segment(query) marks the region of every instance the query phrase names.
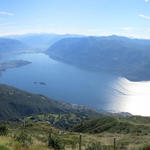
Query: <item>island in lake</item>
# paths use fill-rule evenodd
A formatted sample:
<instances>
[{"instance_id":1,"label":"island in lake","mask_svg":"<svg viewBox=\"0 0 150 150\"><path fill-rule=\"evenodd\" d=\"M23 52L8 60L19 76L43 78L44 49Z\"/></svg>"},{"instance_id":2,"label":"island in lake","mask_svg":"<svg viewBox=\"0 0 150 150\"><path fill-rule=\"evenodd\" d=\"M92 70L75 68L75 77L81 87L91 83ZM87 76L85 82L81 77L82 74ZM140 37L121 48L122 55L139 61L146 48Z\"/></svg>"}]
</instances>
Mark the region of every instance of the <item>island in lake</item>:
<instances>
[{"instance_id":1,"label":"island in lake","mask_svg":"<svg viewBox=\"0 0 150 150\"><path fill-rule=\"evenodd\" d=\"M44 82L38 82L36 81L32 83L37 84L38 84L46 86L47 84Z\"/></svg>"},{"instance_id":2,"label":"island in lake","mask_svg":"<svg viewBox=\"0 0 150 150\"><path fill-rule=\"evenodd\" d=\"M7 61L0 61L0 76L3 70L4 71L8 69L13 68L19 67L30 64L32 62L21 60L11 60Z\"/></svg>"}]
</instances>

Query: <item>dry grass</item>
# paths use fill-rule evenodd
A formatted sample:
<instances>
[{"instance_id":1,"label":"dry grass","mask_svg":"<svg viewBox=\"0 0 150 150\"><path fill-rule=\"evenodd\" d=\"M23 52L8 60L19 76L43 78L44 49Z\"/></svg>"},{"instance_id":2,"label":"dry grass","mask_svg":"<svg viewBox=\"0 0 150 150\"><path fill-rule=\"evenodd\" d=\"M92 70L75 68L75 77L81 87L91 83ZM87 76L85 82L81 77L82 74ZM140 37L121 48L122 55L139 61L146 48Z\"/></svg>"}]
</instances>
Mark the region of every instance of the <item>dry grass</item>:
<instances>
[{"instance_id":1,"label":"dry grass","mask_svg":"<svg viewBox=\"0 0 150 150\"><path fill-rule=\"evenodd\" d=\"M17 125L17 128L15 127L9 129L9 135L7 136L0 136L0 145L4 145L12 150L53 150L49 148L48 147L48 137L50 126L51 125L45 122L39 123L40 122L36 123L32 126L27 127L25 130L27 133L31 135L33 140L33 144L28 147L25 147L23 146L19 143L14 140L14 134L19 133L22 129L21 125ZM82 150L85 150L85 147L88 143L93 142L99 142L103 145L105 145L112 146L114 137L116 138L117 146L118 149L116 150L140 150L143 145L149 143L150 141L150 136L148 135L125 134L117 134L107 133L103 133L101 134L82 134ZM78 150L79 144L78 146L79 137L79 133L70 132L66 131L61 131L61 135L59 135L60 131L59 133L60 130L53 128L53 133L54 135L58 135L67 142L65 149L66 150ZM70 143L73 141L75 142L74 145Z\"/></svg>"}]
</instances>

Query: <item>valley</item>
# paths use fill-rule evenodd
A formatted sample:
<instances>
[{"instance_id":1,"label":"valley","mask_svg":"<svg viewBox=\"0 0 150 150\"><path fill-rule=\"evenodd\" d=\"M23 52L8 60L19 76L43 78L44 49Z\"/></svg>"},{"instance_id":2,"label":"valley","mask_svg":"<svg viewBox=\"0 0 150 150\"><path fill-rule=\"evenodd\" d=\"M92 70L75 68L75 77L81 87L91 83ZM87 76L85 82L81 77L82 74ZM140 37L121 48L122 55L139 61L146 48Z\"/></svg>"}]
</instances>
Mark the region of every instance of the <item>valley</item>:
<instances>
[{"instance_id":1,"label":"valley","mask_svg":"<svg viewBox=\"0 0 150 150\"><path fill-rule=\"evenodd\" d=\"M0 150L150 150L150 10L150 0L71 0L4 0L0 2Z\"/></svg>"},{"instance_id":2,"label":"valley","mask_svg":"<svg viewBox=\"0 0 150 150\"><path fill-rule=\"evenodd\" d=\"M133 82L114 74L108 72L100 71L87 71L86 69L82 69L78 67L57 61L42 53L30 53L26 54L17 55L10 58L16 60L25 60L32 63L28 64L23 67L15 68L6 70L0 78L1 83L16 87L22 90L33 93L37 94L41 94L55 100L63 101L74 104L79 105L85 105L93 108L99 111L116 112L129 112L135 115L139 115L141 114L145 116L149 115L149 99L150 95L149 92L150 82ZM133 106L136 102L136 107Z\"/></svg>"},{"instance_id":3,"label":"valley","mask_svg":"<svg viewBox=\"0 0 150 150\"><path fill-rule=\"evenodd\" d=\"M128 42L131 40L118 37L103 37L99 39L90 37L77 37L75 38L69 38L56 41L47 51L38 49L36 53L34 48L26 50L22 47L17 52L12 49L12 53L7 57L1 59L0 64L0 72L3 74L0 79L0 150L43 150L52 149L78 150L79 146L80 132L82 136L82 150L98 150L95 148L106 150L114 150L114 137L116 140L115 150L145 150L149 145L150 118L144 116L149 116L149 82L141 82L141 81L149 80L148 65L149 54L147 49L149 48L149 41L143 41L147 43L142 52L140 51L142 43L138 45L136 40L131 42L123 56L119 53L123 47L121 43ZM135 48L135 52L136 56L133 56L130 48ZM144 76L138 73L139 68L145 68L141 72ZM49 139L50 129L52 129L52 140ZM114 44L106 47L108 41ZM119 45L116 50L111 48ZM94 49L94 54L91 53L90 49ZM104 51L99 43L103 45ZM86 48L86 44L91 45ZM35 37L35 42L38 41ZM143 63L142 59L146 60ZM128 66L130 62L132 65ZM137 69L133 67L138 66ZM98 40L98 46L96 44ZM134 106L136 102L136 108ZM50 148L48 145L50 142Z\"/></svg>"}]
</instances>

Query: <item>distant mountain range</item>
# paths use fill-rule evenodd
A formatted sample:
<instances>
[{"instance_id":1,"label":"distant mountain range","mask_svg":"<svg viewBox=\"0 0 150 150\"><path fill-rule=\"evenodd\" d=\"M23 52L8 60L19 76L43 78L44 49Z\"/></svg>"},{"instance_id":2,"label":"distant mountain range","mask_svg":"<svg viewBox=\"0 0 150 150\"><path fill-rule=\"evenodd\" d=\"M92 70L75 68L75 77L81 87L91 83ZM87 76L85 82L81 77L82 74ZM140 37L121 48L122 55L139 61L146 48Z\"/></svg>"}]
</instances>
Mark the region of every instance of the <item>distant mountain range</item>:
<instances>
[{"instance_id":1,"label":"distant mountain range","mask_svg":"<svg viewBox=\"0 0 150 150\"><path fill-rule=\"evenodd\" d=\"M5 57L8 55L25 52L44 52L45 50L48 55L54 59L68 63L88 70L99 71L106 71L126 78L132 81L143 81L150 80L150 40L138 39L133 39L125 37L116 36L98 37L88 37L80 35L76 35L68 34L64 35L50 34L28 34L24 35L8 36L4 38L0 38L0 57Z\"/></svg>"},{"instance_id":2,"label":"distant mountain range","mask_svg":"<svg viewBox=\"0 0 150 150\"><path fill-rule=\"evenodd\" d=\"M116 74L120 76L125 77L130 80L133 81L139 81L150 80L150 40L138 39L132 39L124 37L114 36L109 36L107 37L89 37L71 38L67 38L60 40L52 45L46 52L49 56L57 60L65 62L69 64L75 65L82 68L89 70L100 71L106 71L110 73Z\"/></svg>"},{"instance_id":3,"label":"distant mountain range","mask_svg":"<svg viewBox=\"0 0 150 150\"><path fill-rule=\"evenodd\" d=\"M4 38L0 38L0 57L4 57L12 55L12 54L21 53L21 52L29 50L29 47L25 44L17 40L13 39Z\"/></svg>"},{"instance_id":4,"label":"distant mountain range","mask_svg":"<svg viewBox=\"0 0 150 150\"><path fill-rule=\"evenodd\" d=\"M84 37L81 35L65 34L60 35L58 34L49 34L44 33L40 34L27 34L21 35L7 36L7 38L14 39L21 41L23 43L24 43L29 46L29 47L37 52L45 51L46 50L52 45L56 42L64 38L79 37Z\"/></svg>"}]
</instances>

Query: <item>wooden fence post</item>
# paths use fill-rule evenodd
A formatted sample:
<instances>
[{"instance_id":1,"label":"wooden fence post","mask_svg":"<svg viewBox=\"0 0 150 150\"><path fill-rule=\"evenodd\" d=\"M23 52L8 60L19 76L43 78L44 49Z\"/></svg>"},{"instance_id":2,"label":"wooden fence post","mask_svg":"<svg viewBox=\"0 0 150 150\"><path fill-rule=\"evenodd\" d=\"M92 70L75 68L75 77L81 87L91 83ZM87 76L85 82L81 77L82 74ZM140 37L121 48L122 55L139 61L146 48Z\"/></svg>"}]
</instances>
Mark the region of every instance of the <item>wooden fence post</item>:
<instances>
[{"instance_id":1,"label":"wooden fence post","mask_svg":"<svg viewBox=\"0 0 150 150\"><path fill-rule=\"evenodd\" d=\"M114 138L114 150L116 150L116 138Z\"/></svg>"},{"instance_id":2,"label":"wooden fence post","mask_svg":"<svg viewBox=\"0 0 150 150\"><path fill-rule=\"evenodd\" d=\"M26 126L26 121L24 117L23 123L24 129Z\"/></svg>"},{"instance_id":3,"label":"wooden fence post","mask_svg":"<svg viewBox=\"0 0 150 150\"><path fill-rule=\"evenodd\" d=\"M82 144L82 135L80 133L79 142L79 150L81 150Z\"/></svg>"},{"instance_id":4,"label":"wooden fence post","mask_svg":"<svg viewBox=\"0 0 150 150\"><path fill-rule=\"evenodd\" d=\"M51 127L49 133L48 145L50 148L51 144L52 134L52 129Z\"/></svg>"}]
</instances>

